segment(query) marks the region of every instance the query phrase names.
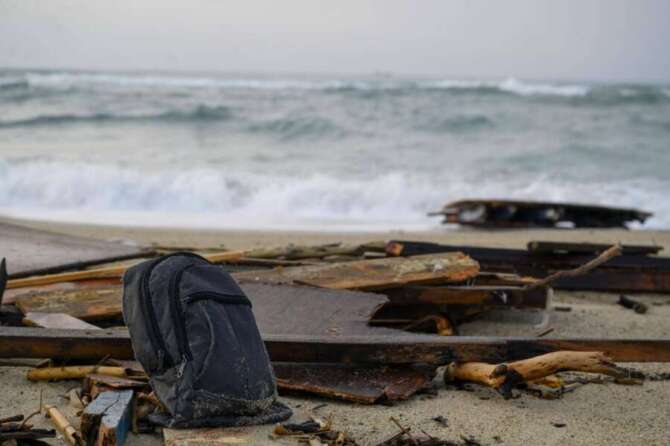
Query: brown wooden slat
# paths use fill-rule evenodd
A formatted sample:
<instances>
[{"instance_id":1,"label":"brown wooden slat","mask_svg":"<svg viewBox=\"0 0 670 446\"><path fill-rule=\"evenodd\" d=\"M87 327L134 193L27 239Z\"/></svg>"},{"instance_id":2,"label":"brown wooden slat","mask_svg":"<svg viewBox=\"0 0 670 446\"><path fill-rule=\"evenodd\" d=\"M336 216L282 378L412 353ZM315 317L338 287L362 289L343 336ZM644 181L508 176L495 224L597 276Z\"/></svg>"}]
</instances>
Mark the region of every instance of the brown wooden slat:
<instances>
[{"instance_id":1,"label":"brown wooden slat","mask_svg":"<svg viewBox=\"0 0 670 446\"><path fill-rule=\"evenodd\" d=\"M503 286L408 286L400 288L386 290L384 293L392 304L413 304L456 305L485 305L522 307L545 308L548 300L548 288L542 287L531 289L524 289L519 287Z\"/></svg>"}]
</instances>

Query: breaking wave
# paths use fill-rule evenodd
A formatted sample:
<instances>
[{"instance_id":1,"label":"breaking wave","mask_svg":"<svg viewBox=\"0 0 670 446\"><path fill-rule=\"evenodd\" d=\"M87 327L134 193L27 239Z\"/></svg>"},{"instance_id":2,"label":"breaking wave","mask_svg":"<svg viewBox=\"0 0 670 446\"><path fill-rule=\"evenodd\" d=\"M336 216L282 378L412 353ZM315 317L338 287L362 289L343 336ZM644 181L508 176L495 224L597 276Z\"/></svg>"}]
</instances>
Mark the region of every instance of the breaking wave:
<instances>
[{"instance_id":1,"label":"breaking wave","mask_svg":"<svg viewBox=\"0 0 670 446\"><path fill-rule=\"evenodd\" d=\"M219 168L198 168L167 170L138 169L118 166L33 160L0 164L0 211L14 216L130 225L226 227L231 228L300 228L377 230L384 229L427 229L438 225L439 221L426 216L426 212L440 208L447 201L463 198L497 197L503 193L510 198L613 204L654 210L656 214L645 227L670 227L670 208L664 195L665 185L653 180L633 180L611 183L558 181L542 175L513 178L504 185L500 181L452 175L447 182L417 174L394 172L363 178L343 178L319 173L290 176L233 171Z\"/></svg>"}]
</instances>

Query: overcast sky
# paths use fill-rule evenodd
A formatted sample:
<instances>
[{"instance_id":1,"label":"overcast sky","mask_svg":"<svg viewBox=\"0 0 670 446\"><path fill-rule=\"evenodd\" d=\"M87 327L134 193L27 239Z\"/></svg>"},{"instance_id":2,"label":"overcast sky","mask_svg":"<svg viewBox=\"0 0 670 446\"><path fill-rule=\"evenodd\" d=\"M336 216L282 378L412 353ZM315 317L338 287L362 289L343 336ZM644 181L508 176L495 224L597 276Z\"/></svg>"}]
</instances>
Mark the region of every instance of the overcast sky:
<instances>
[{"instance_id":1,"label":"overcast sky","mask_svg":"<svg viewBox=\"0 0 670 446\"><path fill-rule=\"evenodd\" d=\"M406 0L355 1L333 0L267 1L182 0L0 0L0 67L23 67L133 70L142 69L247 72L358 73L383 72L418 75L563 79L642 80L670 81L670 1L666 0L490 0L436 1Z\"/></svg>"}]
</instances>

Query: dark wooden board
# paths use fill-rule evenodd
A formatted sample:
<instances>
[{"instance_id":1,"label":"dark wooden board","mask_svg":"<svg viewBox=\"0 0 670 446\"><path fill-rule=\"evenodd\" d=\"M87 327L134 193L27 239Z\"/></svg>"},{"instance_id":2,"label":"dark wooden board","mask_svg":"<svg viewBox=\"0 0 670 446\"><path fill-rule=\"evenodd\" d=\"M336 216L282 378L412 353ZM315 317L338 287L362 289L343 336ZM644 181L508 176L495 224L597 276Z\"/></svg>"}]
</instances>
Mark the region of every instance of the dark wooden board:
<instances>
[{"instance_id":1,"label":"dark wooden board","mask_svg":"<svg viewBox=\"0 0 670 446\"><path fill-rule=\"evenodd\" d=\"M90 265L137 257L150 254L151 250L121 244L86 238L60 234L3 223L0 223L0 258L5 257L7 261L7 268L10 278L15 278L38 274L53 273L82 267Z\"/></svg>"},{"instance_id":2,"label":"dark wooden board","mask_svg":"<svg viewBox=\"0 0 670 446\"><path fill-rule=\"evenodd\" d=\"M295 362L361 364L406 364L421 363L433 365L440 365L455 361L469 361L500 362L523 359L558 350L599 351L606 353L616 362L670 362L670 338L648 339L574 339L485 337L420 335L410 334L402 336L345 336L265 335L263 338L272 362ZM0 327L0 358L40 358L95 359L106 357L121 359L134 359L129 334L124 330L64 330L18 327Z\"/></svg>"},{"instance_id":3,"label":"dark wooden board","mask_svg":"<svg viewBox=\"0 0 670 446\"><path fill-rule=\"evenodd\" d=\"M422 304L447 305L485 305L519 307L547 308L549 288L541 287L531 289L509 286L423 286L415 285L387 290L384 293L393 304L403 304L407 305Z\"/></svg>"}]
</instances>

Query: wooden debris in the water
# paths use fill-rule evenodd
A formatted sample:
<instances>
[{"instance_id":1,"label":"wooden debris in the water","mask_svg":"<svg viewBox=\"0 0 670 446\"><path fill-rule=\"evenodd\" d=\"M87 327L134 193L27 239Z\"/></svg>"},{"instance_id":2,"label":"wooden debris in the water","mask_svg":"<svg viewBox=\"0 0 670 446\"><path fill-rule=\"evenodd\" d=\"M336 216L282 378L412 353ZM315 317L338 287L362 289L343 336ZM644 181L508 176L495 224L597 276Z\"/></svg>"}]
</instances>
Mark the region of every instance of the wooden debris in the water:
<instances>
[{"instance_id":1,"label":"wooden debris in the water","mask_svg":"<svg viewBox=\"0 0 670 446\"><path fill-rule=\"evenodd\" d=\"M81 435L60 411L54 405L44 405L44 411L57 430L62 434L64 438L70 446L82 446L83 444Z\"/></svg>"},{"instance_id":2,"label":"wooden debris in the water","mask_svg":"<svg viewBox=\"0 0 670 446\"><path fill-rule=\"evenodd\" d=\"M53 313L27 312L23 320L23 325L47 328L70 329L96 330L101 329L93 324L90 324L65 313Z\"/></svg>"},{"instance_id":3,"label":"wooden debris in the water","mask_svg":"<svg viewBox=\"0 0 670 446\"><path fill-rule=\"evenodd\" d=\"M558 351L511 363L492 364L476 362L456 363L450 364L445 371L444 382L459 381L467 381L479 383L499 390L504 397L510 397L512 389L518 385L540 380L561 371L575 371L608 375L620 379L630 378L631 371L616 365L608 356L601 352Z\"/></svg>"},{"instance_id":4,"label":"wooden debris in the water","mask_svg":"<svg viewBox=\"0 0 670 446\"><path fill-rule=\"evenodd\" d=\"M117 391L103 392L85 408L81 418L81 428L82 436L87 446L122 446L131 428L133 401L133 391L128 390L124 391Z\"/></svg>"},{"instance_id":5,"label":"wooden debris in the water","mask_svg":"<svg viewBox=\"0 0 670 446\"><path fill-rule=\"evenodd\" d=\"M619 296L618 304L626 308L634 310L637 314L643 314L648 311L648 307L643 303L624 295Z\"/></svg>"}]
</instances>

